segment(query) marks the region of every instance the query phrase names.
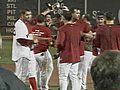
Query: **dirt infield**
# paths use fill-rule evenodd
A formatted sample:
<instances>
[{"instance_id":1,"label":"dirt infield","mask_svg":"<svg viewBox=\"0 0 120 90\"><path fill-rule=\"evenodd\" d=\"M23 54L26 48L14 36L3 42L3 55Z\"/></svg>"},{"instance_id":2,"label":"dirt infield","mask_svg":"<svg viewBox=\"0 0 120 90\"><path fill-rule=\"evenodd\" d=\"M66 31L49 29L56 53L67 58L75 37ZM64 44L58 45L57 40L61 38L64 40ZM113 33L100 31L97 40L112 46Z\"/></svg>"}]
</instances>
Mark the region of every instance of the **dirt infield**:
<instances>
[{"instance_id":1,"label":"dirt infield","mask_svg":"<svg viewBox=\"0 0 120 90\"><path fill-rule=\"evenodd\" d=\"M49 83L50 86L58 86L59 85L58 78L58 72L57 67L54 63L54 69ZM1 67L5 68L14 72L15 68L15 65L13 64L0 64ZM89 73L88 74L88 78L87 76L88 80L87 84L88 90L93 90L93 86L91 77Z\"/></svg>"}]
</instances>

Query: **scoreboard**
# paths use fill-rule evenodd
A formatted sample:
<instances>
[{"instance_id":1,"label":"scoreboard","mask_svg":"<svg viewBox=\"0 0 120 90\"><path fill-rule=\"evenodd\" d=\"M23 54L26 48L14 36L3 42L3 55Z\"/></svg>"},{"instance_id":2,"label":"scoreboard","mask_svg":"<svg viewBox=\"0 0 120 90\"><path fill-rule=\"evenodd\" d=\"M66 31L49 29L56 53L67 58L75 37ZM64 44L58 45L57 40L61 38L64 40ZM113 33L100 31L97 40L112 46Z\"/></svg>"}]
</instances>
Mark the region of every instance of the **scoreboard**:
<instances>
[{"instance_id":1,"label":"scoreboard","mask_svg":"<svg viewBox=\"0 0 120 90\"><path fill-rule=\"evenodd\" d=\"M119 22L120 16L120 0L86 0L88 1L87 4L87 9L88 13L92 16L92 23L95 23L96 13L99 11L108 12L109 11L113 13L115 17L115 23L119 24L120 20Z\"/></svg>"},{"instance_id":2,"label":"scoreboard","mask_svg":"<svg viewBox=\"0 0 120 90\"><path fill-rule=\"evenodd\" d=\"M50 2L53 6L56 1L60 1L58 0L0 0L0 33L3 33L1 34L6 35L11 34L14 28L15 21L18 19L19 15L19 11L23 9L30 9L33 13L33 15L37 15L38 14L38 10L40 10L40 12L44 11L47 8L46 3ZM92 19L91 18L92 23L96 23L95 22L96 13L99 11L103 11L104 12L109 11L113 12L114 16L116 17L116 21L115 21L118 25L120 21L120 0L113 0L115 1L111 0L59 0L63 2L63 4L69 8L75 7L73 8L78 8L80 9L82 13L81 14L85 13L85 9L87 8L87 13L91 15ZM85 5L86 3L86 7ZM41 6L38 6L39 5Z\"/></svg>"},{"instance_id":3,"label":"scoreboard","mask_svg":"<svg viewBox=\"0 0 120 90\"><path fill-rule=\"evenodd\" d=\"M6 34L11 34L13 32L15 21L19 18L19 14L20 10L28 8L29 9L33 12L33 15L36 15L37 13L37 0L0 0L1 1L0 4L0 32L3 34L8 35Z\"/></svg>"},{"instance_id":4,"label":"scoreboard","mask_svg":"<svg viewBox=\"0 0 120 90\"><path fill-rule=\"evenodd\" d=\"M41 13L43 11L47 8L46 3L48 3L48 2L52 4L52 5L56 2L60 0L0 0L0 33L3 35L9 35L13 32L14 28L15 21L19 18L19 11L23 9L30 9L32 11L33 15L37 15L38 13L39 8ZM61 0L65 6L67 6L69 8L73 7L76 8L80 8L83 13L84 11L84 0ZM39 2L40 4L37 3ZM39 5L41 6L38 6Z\"/></svg>"}]
</instances>

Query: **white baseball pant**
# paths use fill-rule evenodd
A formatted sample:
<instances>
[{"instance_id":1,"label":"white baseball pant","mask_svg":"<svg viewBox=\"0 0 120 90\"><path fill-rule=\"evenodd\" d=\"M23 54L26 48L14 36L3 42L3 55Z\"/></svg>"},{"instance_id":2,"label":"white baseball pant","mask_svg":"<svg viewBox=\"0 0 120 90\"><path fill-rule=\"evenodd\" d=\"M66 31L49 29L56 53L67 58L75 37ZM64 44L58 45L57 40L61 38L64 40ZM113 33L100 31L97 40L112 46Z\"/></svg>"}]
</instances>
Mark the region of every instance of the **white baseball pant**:
<instances>
[{"instance_id":1,"label":"white baseball pant","mask_svg":"<svg viewBox=\"0 0 120 90\"><path fill-rule=\"evenodd\" d=\"M59 63L59 70L58 68L59 72L59 85L60 83L59 87L60 85L60 90L67 90L68 82L68 75L71 81L72 86L72 90L78 90L79 86L78 85L78 67L79 63Z\"/></svg>"},{"instance_id":2,"label":"white baseball pant","mask_svg":"<svg viewBox=\"0 0 120 90\"><path fill-rule=\"evenodd\" d=\"M36 67L37 67L36 71L37 69L37 82L38 88L40 84L40 89L43 90L48 90L49 88L48 84L52 73L53 71L53 62L52 57L49 51L47 50L46 52L42 52L37 54L35 54L35 57L37 61L38 62Z\"/></svg>"},{"instance_id":3,"label":"white baseball pant","mask_svg":"<svg viewBox=\"0 0 120 90\"><path fill-rule=\"evenodd\" d=\"M24 57L23 57L19 59L15 62L16 69L15 72L15 74L18 78L24 82L25 82L27 76L31 77L35 77L36 75L36 60L35 59L31 60L28 59Z\"/></svg>"},{"instance_id":4,"label":"white baseball pant","mask_svg":"<svg viewBox=\"0 0 120 90\"><path fill-rule=\"evenodd\" d=\"M87 76L88 68L89 68L91 64L89 64L93 62L91 61L92 59L92 52L88 51L84 51L84 56L81 57L81 62L79 64L79 72L78 70L79 84L81 89L79 90L86 90L87 82Z\"/></svg>"}]
</instances>

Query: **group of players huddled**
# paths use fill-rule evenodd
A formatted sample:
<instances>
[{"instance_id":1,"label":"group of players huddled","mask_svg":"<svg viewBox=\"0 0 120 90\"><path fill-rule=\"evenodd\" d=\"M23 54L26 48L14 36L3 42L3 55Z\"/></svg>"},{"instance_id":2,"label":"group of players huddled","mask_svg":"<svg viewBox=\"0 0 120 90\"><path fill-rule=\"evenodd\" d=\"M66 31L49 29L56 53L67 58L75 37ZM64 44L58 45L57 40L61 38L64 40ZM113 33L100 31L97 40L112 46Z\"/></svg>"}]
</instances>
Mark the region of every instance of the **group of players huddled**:
<instances>
[{"instance_id":1,"label":"group of players huddled","mask_svg":"<svg viewBox=\"0 0 120 90\"><path fill-rule=\"evenodd\" d=\"M95 57L104 52L110 50L119 50L120 48L120 26L114 24L114 22L115 18L111 12L105 12L107 13L99 12L97 13L96 18L96 24L92 26L90 19L90 15L88 14L80 15L80 9L76 8L70 8L72 9L64 10L62 14L57 14L51 15L52 10L48 9L38 15L33 17L31 11L27 9L21 11L20 13L20 17L16 23L15 24L15 28L13 36L13 37L12 60L15 61L16 69L15 73L19 79L25 82L27 76L28 76L32 90L38 90L38 88L41 90L48 90L49 88L48 84L52 73L53 71L53 59L57 59L57 63L59 76L59 89L62 90L86 90L87 88L87 74L88 70L90 70L92 62L93 61ZM49 51L49 47L55 48L57 52L51 55Z\"/></svg>"}]
</instances>

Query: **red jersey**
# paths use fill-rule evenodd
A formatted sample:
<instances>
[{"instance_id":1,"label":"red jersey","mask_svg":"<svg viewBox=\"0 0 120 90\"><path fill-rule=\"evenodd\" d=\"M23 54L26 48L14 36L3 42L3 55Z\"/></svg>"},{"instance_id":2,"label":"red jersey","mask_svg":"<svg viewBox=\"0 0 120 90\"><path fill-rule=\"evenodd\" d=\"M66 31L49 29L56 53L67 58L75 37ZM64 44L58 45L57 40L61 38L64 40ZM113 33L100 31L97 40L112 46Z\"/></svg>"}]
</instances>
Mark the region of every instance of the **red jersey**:
<instances>
[{"instance_id":1,"label":"red jersey","mask_svg":"<svg viewBox=\"0 0 120 90\"><path fill-rule=\"evenodd\" d=\"M28 29L29 34L32 33L32 28L34 25L30 23L32 22L25 22L26 25Z\"/></svg>"},{"instance_id":2,"label":"red jersey","mask_svg":"<svg viewBox=\"0 0 120 90\"><path fill-rule=\"evenodd\" d=\"M103 25L96 25L98 24L94 25L91 27L91 31L94 33L96 33L97 29L98 31L100 26L101 27Z\"/></svg>"},{"instance_id":3,"label":"red jersey","mask_svg":"<svg viewBox=\"0 0 120 90\"><path fill-rule=\"evenodd\" d=\"M81 31L85 33L88 33L90 30L90 28L88 24L81 20L77 20L76 23L76 24ZM82 41L80 45L80 56L83 56L84 54L84 49L85 43Z\"/></svg>"},{"instance_id":4,"label":"red jersey","mask_svg":"<svg viewBox=\"0 0 120 90\"><path fill-rule=\"evenodd\" d=\"M89 25L85 22L81 20L77 20L76 23L76 25L78 25L80 30L84 32L84 33L88 33L90 30L90 29Z\"/></svg>"},{"instance_id":5,"label":"red jersey","mask_svg":"<svg viewBox=\"0 0 120 90\"><path fill-rule=\"evenodd\" d=\"M100 27L99 28L99 29L96 33L96 37L93 44L93 55L98 55L98 51L97 48L100 48L100 53L105 52L107 50L120 50L120 26L116 25L104 25Z\"/></svg>"},{"instance_id":6,"label":"red jersey","mask_svg":"<svg viewBox=\"0 0 120 90\"><path fill-rule=\"evenodd\" d=\"M78 27L74 24L67 24L65 25L60 28L59 29L57 37L56 44L57 47L60 52L60 59L61 57L60 63L70 63L79 62L80 60L80 50L79 52L80 48L80 46L79 48L81 42L80 35L81 32Z\"/></svg>"},{"instance_id":7,"label":"red jersey","mask_svg":"<svg viewBox=\"0 0 120 90\"><path fill-rule=\"evenodd\" d=\"M47 38L51 38L51 34L50 29L42 25L36 25L32 28L32 32L39 37ZM35 54L38 53L47 51L49 43L50 42L44 41L39 41L35 46L33 50Z\"/></svg>"}]
</instances>

